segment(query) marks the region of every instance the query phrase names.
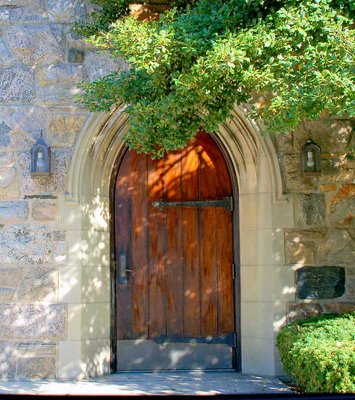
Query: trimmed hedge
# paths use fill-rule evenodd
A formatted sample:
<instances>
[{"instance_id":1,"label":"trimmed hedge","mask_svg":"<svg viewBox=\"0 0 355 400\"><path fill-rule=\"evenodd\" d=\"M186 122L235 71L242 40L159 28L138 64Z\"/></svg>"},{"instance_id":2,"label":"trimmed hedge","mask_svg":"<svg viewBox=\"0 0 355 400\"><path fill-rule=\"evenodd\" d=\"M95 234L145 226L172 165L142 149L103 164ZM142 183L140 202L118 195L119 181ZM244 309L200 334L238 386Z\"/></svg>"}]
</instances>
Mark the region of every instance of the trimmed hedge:
<instances>
[{"instance_id":1,"label":"trimmed hedge","mask_svg":"<svg viewBox=\"0 0 355 400\"><path fill-rule=\"evenodd\" d=\"M329 314L296 322L281 329L277 338L277 344L285 370L305 392L346 393L355 393L355 312L340 315Z\"/></svg>"}]
</instances>

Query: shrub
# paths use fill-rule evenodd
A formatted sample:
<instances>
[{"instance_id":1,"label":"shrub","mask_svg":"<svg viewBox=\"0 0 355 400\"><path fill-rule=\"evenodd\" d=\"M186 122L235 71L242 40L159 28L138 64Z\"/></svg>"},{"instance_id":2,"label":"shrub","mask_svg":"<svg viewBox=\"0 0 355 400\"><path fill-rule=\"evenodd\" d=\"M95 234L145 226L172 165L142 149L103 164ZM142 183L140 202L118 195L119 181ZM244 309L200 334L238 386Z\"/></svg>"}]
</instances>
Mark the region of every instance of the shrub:
<instances>
[{"instance_id":1,"label":"shrub","mask_svg":"<svg viewBox=\"0 0 355 400\"><path fill-rule=\"evenodd\" d=\"M285 370L305 392L350 393L355 392L355 312L341 315L325 315L296 322L282 328L277 338L277 344Z\"/></svg>"}]
</instances>

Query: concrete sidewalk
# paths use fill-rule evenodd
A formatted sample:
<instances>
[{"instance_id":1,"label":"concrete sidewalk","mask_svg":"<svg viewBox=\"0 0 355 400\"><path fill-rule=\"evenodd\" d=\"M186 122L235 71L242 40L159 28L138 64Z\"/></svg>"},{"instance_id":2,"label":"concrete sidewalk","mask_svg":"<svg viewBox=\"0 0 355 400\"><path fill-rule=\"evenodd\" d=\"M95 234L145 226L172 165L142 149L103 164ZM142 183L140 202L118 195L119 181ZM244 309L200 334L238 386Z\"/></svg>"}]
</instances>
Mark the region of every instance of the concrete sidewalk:
<instances>
[{"instance_id":1,"label":"concrete sidewalk","mask_svg":"<svg viewBox=\"0 0 355 400\"><path fill-rule=\"evenodd\" d=\"M196 371L182 372L139 373L118 373L82 381L46 381L42 380L34 381L0 381L0 394L17 394L74 395L169 395L175 394L184 395L246 394L291 393L290 389L276 378L270 378L240 374L235 372L204 372Z\"/></svg>"}]
</instances>

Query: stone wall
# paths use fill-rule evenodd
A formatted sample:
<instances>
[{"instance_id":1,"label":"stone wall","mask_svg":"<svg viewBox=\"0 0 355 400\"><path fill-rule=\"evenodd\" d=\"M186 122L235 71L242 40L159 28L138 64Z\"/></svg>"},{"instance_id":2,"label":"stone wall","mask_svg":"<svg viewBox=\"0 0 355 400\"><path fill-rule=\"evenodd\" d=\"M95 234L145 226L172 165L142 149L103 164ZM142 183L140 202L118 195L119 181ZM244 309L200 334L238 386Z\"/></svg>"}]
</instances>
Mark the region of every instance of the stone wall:
<instances>
[{"instance_id":1,"label":"stone wall","mask_svg":"<svg viewBox=\"0 0 355 400\"><path fill-rule=\"evenodd\" d=\"M309 122L300 126L287 136L276 136L275 140L284 177L285 191L293 198L295 226L289 229L285 229L285 244L286 264L293 266L295 271L300 270L306 266L315 266L342 267L345 272L345 285L344 290L336 291L332 296L330 290L327 299L325 294L318 295L303 292L299 295L299 287L297 288L295 302L289 303L289 319L293 320L310 315L317 315L323 312L343 312L355 310L355 193L354 174L355 162L347 158L350 146L355 144L352 121L332 118L323 118L316 122ZM301 175L300 170L300 150L309 137L321 147L321 174L309 175ZM335 287L336 282L330 268L314 269L314 274L310 275L308 286L317 285ZM297 282L299 286L305 282Z\"/></svg>"},{"instance_id":2,"label":"stone wall","mask_svg":"<svg viewBox=\"0 0 355 400\"><path fill-rule=\"evenodd\" d=\"M91 7L82 0L0 0L0 321L0 378L56 377L58 343L67 338L68 322L68 303L63 301L59 292L60 271L67 263L68 248L67 237L59 204L66 190L68 168L77 136L90 114L74 102L73 96L79 91L76 85L83 80L96 78L123 66L105 54L100 55L70 32L73 21L85 14ZM49 178L30 177L30 149L42 132L45 140L52 148L52 173Z\"/></svg>"}]
</instances>

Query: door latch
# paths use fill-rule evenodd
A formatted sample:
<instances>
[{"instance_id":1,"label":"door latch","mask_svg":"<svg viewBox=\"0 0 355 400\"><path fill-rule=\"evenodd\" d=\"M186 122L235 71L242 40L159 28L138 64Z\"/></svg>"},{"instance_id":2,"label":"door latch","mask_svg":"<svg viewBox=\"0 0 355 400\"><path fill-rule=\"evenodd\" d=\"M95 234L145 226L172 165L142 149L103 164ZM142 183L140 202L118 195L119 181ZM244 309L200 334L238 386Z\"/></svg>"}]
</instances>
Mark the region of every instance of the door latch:
<instances>
[{"instance_id":1,"label":"door latch","mask_svg":"<svg viewBox=\"0 0 355 400\"><path fill-rule=\"evenodd\" d=\"M123 285L127 285L128 282L127 275L131 270L128 268L127 267L127 258L126 253L119 253L118 256L118 276L119 284Z\"/></svg>"}]
</instances>

